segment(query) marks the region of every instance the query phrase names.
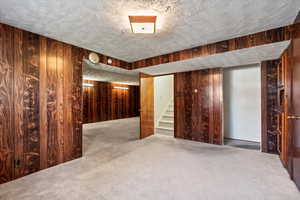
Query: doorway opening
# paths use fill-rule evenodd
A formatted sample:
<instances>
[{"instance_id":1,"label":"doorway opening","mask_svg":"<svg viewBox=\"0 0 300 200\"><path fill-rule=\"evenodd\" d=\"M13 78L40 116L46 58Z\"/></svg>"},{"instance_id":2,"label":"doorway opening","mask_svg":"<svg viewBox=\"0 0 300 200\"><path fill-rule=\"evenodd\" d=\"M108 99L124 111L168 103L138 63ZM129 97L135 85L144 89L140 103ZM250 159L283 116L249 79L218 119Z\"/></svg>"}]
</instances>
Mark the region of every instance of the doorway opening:
<instances>
[{"instance_id":1,"label":"doorway opening","mask_svg":"<svg viewBox=\"0 0 300 200\"><path fill-rule=\"evenodd\" d=\"M100 154L104 152L113 154L116 147L138 140L140 134L139 121L140 111L139 113L140 100L139 73L131 73L125 70L115 70L111 71L105 64L94 64L87 60L83 60L83 81L82 85L83 89L83 151L84 155L88 155L98 153Z\"/></svg>"},{"instance_id":2,"label":"doorway opening","mask_svg":"<svg viewBox=\"0 0 300 200\"><path fill-rule=\"evenodd\" d=\"M165 135L174 137L174 75L166 75L162 76L158 76L154 77L154 114L155 134Z\"/></svg>"},{"instance_id":3,"label":"doorway opening","mask_svg":"<svg viewBox=\"0 0 300 200\"><path fill-rule=\"evenodd\" d=\"M235 147L257 150L261 150L261 83L260 64L254 64L256 65L234 67L225 69L224 72L223 84L224 106L224 144Z\"/></svg>"}]
</instances>

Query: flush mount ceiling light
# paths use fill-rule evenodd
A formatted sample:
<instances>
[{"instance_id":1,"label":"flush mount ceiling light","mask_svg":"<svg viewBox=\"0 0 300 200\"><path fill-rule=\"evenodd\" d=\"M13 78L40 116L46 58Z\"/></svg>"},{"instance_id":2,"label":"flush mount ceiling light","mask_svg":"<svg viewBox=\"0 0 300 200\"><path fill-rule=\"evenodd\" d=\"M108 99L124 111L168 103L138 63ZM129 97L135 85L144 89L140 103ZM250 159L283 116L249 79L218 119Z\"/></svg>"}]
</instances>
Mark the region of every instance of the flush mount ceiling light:
<instances>
[{"instance_id":1,"label":"flush mount ceiling light","mask_svg":"<svg viewBox=\"0 0 300 200\"><path fill-rule=\"evenodd\" d=\"M156 16L129 16L130 23L131 27L133 33L153 34L155 33L156 27Z\"/></svg>"}]
</instances>

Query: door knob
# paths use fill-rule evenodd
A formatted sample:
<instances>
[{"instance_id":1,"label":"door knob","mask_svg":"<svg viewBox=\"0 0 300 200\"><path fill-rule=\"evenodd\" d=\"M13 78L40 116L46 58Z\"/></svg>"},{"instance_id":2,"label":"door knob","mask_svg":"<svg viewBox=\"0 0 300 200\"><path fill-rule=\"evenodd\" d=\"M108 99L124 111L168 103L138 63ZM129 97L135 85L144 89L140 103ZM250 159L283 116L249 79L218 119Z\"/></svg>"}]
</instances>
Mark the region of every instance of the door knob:
<instances>
[{"instance_id":1,"label":"door knob","mask_svg":"<svg viewBox=\"0 0 300 200\"><path fill-rule=\"evenodd\" d=\"M293 119L300 120L300 116L295 115L291 115L286 118L290 119Z\"/></svg>"}]
</instances>

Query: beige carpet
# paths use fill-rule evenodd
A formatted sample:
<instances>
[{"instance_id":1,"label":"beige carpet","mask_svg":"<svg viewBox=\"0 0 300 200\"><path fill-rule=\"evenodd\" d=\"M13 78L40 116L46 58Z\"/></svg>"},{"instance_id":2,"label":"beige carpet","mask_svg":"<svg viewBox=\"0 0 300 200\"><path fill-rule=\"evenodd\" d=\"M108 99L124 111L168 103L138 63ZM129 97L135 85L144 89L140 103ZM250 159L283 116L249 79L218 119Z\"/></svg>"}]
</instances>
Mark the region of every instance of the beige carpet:
<instances>
[{"instance_id":1,"label":"beige carpet","mask_svg":"<svg viewBox=\"0 0 300 200\"><path fill-rule=\"evenodd\" d=\"M165 199L170 200L300 200L300 194L282 166L277 156L258 152L225 146L218 146L175 139L171 137L157 135L141 141L137 140L139 133L139 118L127 119L84 125L84 157L80 159L48 169L0 186L0 199L11 200L19 199L24 200L54 200L58 199L65 200L159 200Z\"/></svg>"}]
</instances>

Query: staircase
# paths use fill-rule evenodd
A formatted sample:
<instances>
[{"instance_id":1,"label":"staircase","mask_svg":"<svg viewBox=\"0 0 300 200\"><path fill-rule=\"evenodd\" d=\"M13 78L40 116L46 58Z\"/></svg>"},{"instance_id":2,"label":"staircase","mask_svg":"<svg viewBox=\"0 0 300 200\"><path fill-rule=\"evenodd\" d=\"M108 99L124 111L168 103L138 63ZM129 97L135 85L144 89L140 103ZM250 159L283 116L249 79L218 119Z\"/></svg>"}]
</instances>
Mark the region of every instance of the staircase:
<instances>
[{"instance_id":1,"label":"staircase","mask_svg":"<svg viewBox=\"0 0 300 200\"><path fill-rule=\"evenodd\" d=\"M165 135L174 136L174 104L172 99L169 104L165 110L160 118L159 123L158 121L158 125L156 128L156 134L161 134Z\"/></svg>"}]
</instances>

